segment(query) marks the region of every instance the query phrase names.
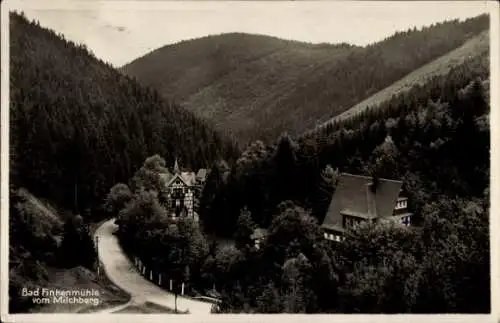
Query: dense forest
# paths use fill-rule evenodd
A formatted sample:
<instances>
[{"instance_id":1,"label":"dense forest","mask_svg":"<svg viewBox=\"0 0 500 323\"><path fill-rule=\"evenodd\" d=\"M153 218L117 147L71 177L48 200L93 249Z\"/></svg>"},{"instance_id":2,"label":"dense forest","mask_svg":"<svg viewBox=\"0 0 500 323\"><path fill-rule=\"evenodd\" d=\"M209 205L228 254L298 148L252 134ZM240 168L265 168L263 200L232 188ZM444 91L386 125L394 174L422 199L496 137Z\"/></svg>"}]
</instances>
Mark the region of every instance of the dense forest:
<instances>
[{"instance_id":1,"label":"dense forest","mask_svg":"<svg viewBox=\"0 0 500 323\"><path fill-rule=\"evenodd\" d=\"M489 83L487 79L489 71L489 55L485 54L471 58L445 75L435 77L424 85L416 85L412 90L358 116L342 123L332 124L323 131L298 140L285 134L273 146L257 141L248 146L235 164L218 163L209 176L200 204L200 212L206 230L221 235L233 235L241 208L248 207L258 225L268 226L276 206L284 200L292 200L310 211L321 222L333 192L332 184L338 171L370 175L376 173L379 177L403 179L413 207L417 211L440 195L453 196L481 196L489 183Z\"/></svg>"},{"instance_id":2,"label":"dense forest","mask_svg":"<svg viewBox=\"0 0 500 323\"><path fill-rule=\"evenodd\" d=\"M201 214L204 226L210 232L239 237L238 232L252 232L248 228L267 227L270 234L259 251L233 250L214 258L216 277L222 279L226 308L222 311L293 312L391 313L488 312L490 304L489 291L489 150L490 146L489 117L489 55L483 54L472 58L446 75L440 76L346 122L331 125L326 131L297 141L284 135L276 145L267 147L257 142L248 148L234 166L220 165L213 173L203 195ZM348 233L345 242L332 251L322 237L319 228L335 187L337 174L341 171L402 180L410 196L410 207L415 215L415 225L411 230L365 226ZM294 204L278 205L282 200L292 200ZM278 169L288 170L279 175Z\"/></svg>"},{"instance_id":3,"label":"dense forest","mask_svg":"<svg viewBox=\"0 0 500 323\"><path fill-rule=\"evenodd\" d=\"M65 40L64 36L39 26L38 22L29 22L22 14L10 13L10 163L10 177L13 184L19 187L25 187L38 196L46 197L64 207L82 209L95 207L101 204L106 193L115 182L126 180L139 168L146 157L154 153L162 154L172 165L175 158L188 167L196 168L207 167L218 158L231 159L239 153L237 147L226 137L214 131L202 121L174 103L160 97L156 91L141 85L134 79L123 75L104 62L98 59L82 45Z\"/></svg>"},{"instance_id":4,"label":"dense forest","mask_svg":"<svg viewBox=\"0 0 500 323\"><path fill-rule=\"evenodd\" d=\"M313 129L302 134L301 136L306 136L313 132L319 131L322 128L333 122L350 118L365 109L376 106L391 99L395 95L408 91L416 84L424 84L434 76L445 75L453 68L462 64L466 60L473 56L488 52L490 39L489 30L485 30L478 35L465 42L463 45L443 55L406 75L394 83L371 96L356 104L349 109L327 121Z\"/></svg>"},{"instance_id":5,"label":"dense forest","mask_svg":"<svg viewBox=\"0 0 500 323\"><path fill-rule=\"evenodd\" d=\"M63 36L27 20L23 14L10 13L10 201L9 222L10 238L9 267L9 303L11 312L24 312L32 310L34 303L19 294L22 287L53 286L52 273L62 269L70 277L73 270L95 270L95 252L89 229L89 221L101 220L105 215L100 208L108 191L116 181L125 180L141 167L144 158L154 152L162 154L171 164L176 157L185 165L195 168L206 167L220 158L232 160L239 150L230 140L214 131L202 121L173 103L161 98L157 92L141 85L134 79L121 74L109 65L98 59L82 45L65 40ZM47 209L48 204L56 205L54 209Z\"/></svg>"},{"instance_id":6,"label":"dense forest","mask_svg":"<svg viewBox=\"0 0 500 323\"><path fill-rule=\"evenodd\" d=\"M162 190L150 185L152 171L160 172L166 163L158 156L148 159L144 166L151 172L138 172L129 183L143 183L131 189L125 184L117 184L107 197L113 215L118 215L119 233L122 242L132 254L137 255L151 268L187 283L191 290L206 291L215 286L222 296L220 312L229 313L486 313L490 311L489 197L489 54L472 57L446 75L437 76L424 85L419 85L374 109L369 110L346 122L330 125L327 133L298 140L285 134L273 145L265 145L259 140L249 145L236 162L220 162L212 169L200 201L201 228L186 220L174 222L165 219L166 207L161 201ZM333 192L339 172L350 172L378 177L403 179L416 220L413 227L395 227L373 224L361 225L347 232L343 243L336 245L323 238L320 226ZM268 235L259 249L254 249L250 235L256 227L268 228ZM215 235L233 238L235 245L224 246L209 242L208 236Z\"/></svg>"},{"instance_id":7,"label":"dense forest","mask_svg":"<svg viewBox=\"0 0 500 323\"><path fill-rule=\"evenodd\" d=\"M174 96L189 110L211 122L217 129L231 132L242 146L252 141L261 140L268 144L277 139L281 133L286 132L293 136L313 128L317 125L347 110L352 106L393 83L412 71L456 48L488 28L489 16L483 15L463 21L454 20L435 24L427 27L399 32L380 42L364 47L353 46L346 44L333 45L323 44L317 45L283 40L264 36L233 33L205 37L162 47L124 66L122 71L155 88L166 97Z\"/></svg>"},{"instance_id":8,"label":"dense forest","mask_svg":"<svg viewBox=\"0 0 500 323\"><path fill-rule=\"evenodd\" d=\"M180 67L193 64L193 70L181 68L172 72L172 85L187 85L180 98L193 113L165 98L163 89L153 90L96 58L84 45L75 44L27 19L21 14L10 14L11 67L10 110L10 311L23 311L30 306L18 297L19 288L47 279L47 267L70 268L78 265L92 269L97 261L88 223L93 213L99 219L115 217L121 245L130 256L137 256L150 268L187 285L189 294L204 294L213 287L221 294L221 313L486 313L490 311L489 199L490 155L489 52L472 56L445 75L440 75L348 120L331 124L320 131L297 137L306 127L340 112L430 60L462 44L467 39L488 28L487 15L461 22L453 21L399 33L379 43L363 48L346 45L309 45L243 35L222 35L215 39L230 39L226 53L223 45L205 53L195 51L182 63L182 47L197 44L197 39L173 46ZM367 224L348 230L341 245L324 239L320 227L341 171L380 178L403 179L415 220L410 228ZM211 167L199 201L200 225L189 219L169 220L165 188L160 179L176 158L189 168ZM229 94L236 75L247 81L240 89L255 88L256 92L223 105L226 114L212 114L219 120L227 120L241 143L252 140L241 153L227 132L218 133L194 114L215 111L194 103ZM262 70L258 64L278 59L280 76L289 62L299 62L312 50L318 52L318 66L312 67L303 61L297 75L284 74L285 85L266 73L270 83L247 76ZM250 235L258 226L269 231L259 249L254 248ZM44 206L34 196L42 197L64 208L75 208L65 216ZM215 61L219 62L190 89L186 81ZM249 108L246 100L264 96L272 105ZM246 129L231 116L244 110L240 117L258 123ZM260 53L246 53L247 46L254 47L264 39L269 43ZM219 245L214 237L232 238L234 245ZM293 80L302 79L301 71L318 73L298 84ZM163 50L158 50L152 64L162 64ZM241 56L231 61L230 49L236 46ZM194 61L208 52L208 58L198 67ZM247 39L239 48L234 41L242 37ZM214 37L206 37L206 46L213 46ZM272 113L258 114L267 106ZM273 125L263 120L287 122ZM242 61L248 62L230 73Z\"/></svg>"}]
</instances>

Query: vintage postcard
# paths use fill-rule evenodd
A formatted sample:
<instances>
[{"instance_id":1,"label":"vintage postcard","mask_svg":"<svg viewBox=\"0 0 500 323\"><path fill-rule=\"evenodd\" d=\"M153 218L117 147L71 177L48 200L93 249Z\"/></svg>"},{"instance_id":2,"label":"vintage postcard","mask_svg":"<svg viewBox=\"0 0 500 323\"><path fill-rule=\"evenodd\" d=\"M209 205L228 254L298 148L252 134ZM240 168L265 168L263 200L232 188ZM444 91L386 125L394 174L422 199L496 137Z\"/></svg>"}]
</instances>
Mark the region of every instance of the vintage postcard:
<instances>
[{"instance_id":1,"label":"vintage postcard","mask_svg":"<svg viewBox=\"0 0 500 323\"><path fill-rule=\"evenodd\" d=\"M2 2L2 120L1 313L3 322L149 321L184 320L195 322L308 320L311 313L316 320L348 322L435 320L499 322L499 217L489 216L499 210L496 159L498 134L499 64L498 2L492 1L344 1L18 1Z\"/></svg>"}]
</instances>

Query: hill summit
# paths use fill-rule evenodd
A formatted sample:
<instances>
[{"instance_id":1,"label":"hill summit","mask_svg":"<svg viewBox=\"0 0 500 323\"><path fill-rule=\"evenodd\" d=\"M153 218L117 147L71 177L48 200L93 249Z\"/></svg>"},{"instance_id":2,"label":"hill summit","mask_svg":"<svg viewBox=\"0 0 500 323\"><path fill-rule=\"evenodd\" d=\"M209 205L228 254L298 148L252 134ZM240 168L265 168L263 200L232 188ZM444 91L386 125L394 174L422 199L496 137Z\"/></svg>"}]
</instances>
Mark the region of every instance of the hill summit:
<instances>
[{"instance_id":1,"label":"hill summit","mask_svg":"<svg viewBox=\"0 0 500 323\"><path fill-rule=\"evenodd\" d=\"M121 71L158 90L162 96L175 98L187 109L211 122L217 129L230 132L242 145L254 140L274 141L283 131L293 135L299 134L345 111L354 105L395 82L414 70L458 47L489 27L489 19L486 14L463 21L455 20L435 24L427 27L398 32L382 41L365 47L361 47L344 44L311 44L266 36L235 33L208 36L162 47L123 66Z\"/></svg>"}]
</instances>

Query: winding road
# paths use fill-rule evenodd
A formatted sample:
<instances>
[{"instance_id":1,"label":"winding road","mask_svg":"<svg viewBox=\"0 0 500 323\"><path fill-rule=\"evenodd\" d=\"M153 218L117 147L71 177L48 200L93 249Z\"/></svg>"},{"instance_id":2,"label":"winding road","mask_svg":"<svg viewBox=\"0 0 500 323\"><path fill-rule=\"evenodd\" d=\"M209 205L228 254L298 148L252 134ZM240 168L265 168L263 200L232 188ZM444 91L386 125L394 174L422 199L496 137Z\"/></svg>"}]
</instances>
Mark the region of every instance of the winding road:
<instances>
[{"instance_id":1,"label":"winding road","mask_svg":"<svg viewBox=\"0 0 500 323\"><path fill-rule=\"evenodd\" d=\"M130 259L126 256L118 242L117 237L112 233L117 229L113 219L105 222L96 230L95 237L98 237L98 252L100 261L103 265L106 276L115 284L131 295L131 301L127 304L141 304L147 302L153 303L173 309L175 308L175 296L151 282L142 276L136 268ZM210 314L212 304L183 297L177 296L177 308L180 312L188 310L190 314Z\"/></svg>"}]
</instances>

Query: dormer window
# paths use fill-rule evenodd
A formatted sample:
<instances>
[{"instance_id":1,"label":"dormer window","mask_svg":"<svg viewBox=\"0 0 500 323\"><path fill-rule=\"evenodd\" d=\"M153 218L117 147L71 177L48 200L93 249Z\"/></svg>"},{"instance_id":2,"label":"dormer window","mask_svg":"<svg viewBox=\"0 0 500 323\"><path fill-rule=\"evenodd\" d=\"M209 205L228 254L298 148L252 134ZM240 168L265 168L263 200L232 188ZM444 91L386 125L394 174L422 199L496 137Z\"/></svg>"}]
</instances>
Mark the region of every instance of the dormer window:
<instances>
[{"instance_id":1,"label":"dormer window","mask_svg":"<svg viewBox=\"0 0 500 323\"><path fill-rule=\"evenodd\" d=\"M407 199L405 198L398 198L395 208L397 210L403 209L407 208Z\"/></svg>"},{"instance_id":2,"label":"dormer window","mask_svg":"<svg viewBox=\"0 0 500 323\"><path fill-rule=\"evenodd\" d=\"M351 216L345 216L345 225L343 225L347 228L352 228L357 225L361 222L361 219Z\"/></svg>"}]
</instances>

